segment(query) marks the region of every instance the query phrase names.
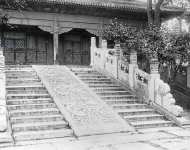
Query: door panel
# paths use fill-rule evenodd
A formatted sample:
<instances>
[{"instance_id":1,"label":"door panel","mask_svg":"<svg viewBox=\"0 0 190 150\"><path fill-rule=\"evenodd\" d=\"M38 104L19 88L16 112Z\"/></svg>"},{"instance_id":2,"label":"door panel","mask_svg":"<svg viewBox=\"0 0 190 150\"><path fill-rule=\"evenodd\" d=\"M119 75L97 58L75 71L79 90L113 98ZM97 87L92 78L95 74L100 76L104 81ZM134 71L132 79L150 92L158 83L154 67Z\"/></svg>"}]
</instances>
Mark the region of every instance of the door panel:
<instances>
[{"instance_id":1,"label":"door panel","mask_svg":"<svg viewBox=\"0 0 190 150\"><path fill-rule=\"evenodd\" d=\"M15 53L15 63L18 64L25 64L25 51L23 50L17 50Z\"/></svg>"},{"instance_id":2,"label":"door panel","mask_svg":"<svg viewBox=\"0 0 190 150\"><path fill-rule=\"evenodd\" d=\"M73 61L72 59L73 64L77 65L81 65L81 51L80 42L72 42L73 57Z\"/></svg>"},{"instance_id":3,"label":"door panel","mask_svg":"<svg viewBox=\"0 0 190 150\"><path fill-rule=\"evenodd\" d=\"M90 40L89 42L88 38L84 38L82 42L81 56L82 58L81 57L82 61L82 64L85 65L89 65L90 63Z\"/></svg>"},{"instance_id":4,"label":"door panel","mask_svg":"<svg viewBox=\"0 0 190 150\"><path fill-rule=\"evenodd\" d=\"M64 44L64 58L65 64L72 64L72 42L70 41L65 41Z\"/></svg>"}]
</instances>

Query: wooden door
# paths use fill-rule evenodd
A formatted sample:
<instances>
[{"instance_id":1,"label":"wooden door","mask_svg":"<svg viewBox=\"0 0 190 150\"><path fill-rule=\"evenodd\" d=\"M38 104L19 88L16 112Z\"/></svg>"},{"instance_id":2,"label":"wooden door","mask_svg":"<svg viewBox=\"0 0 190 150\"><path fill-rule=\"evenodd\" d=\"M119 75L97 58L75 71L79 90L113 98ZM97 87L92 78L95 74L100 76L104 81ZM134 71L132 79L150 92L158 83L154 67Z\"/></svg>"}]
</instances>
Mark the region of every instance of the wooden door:
<instances>
[{"instance_id":1,"label":"wooden door","mask_svg":"<svg viewBox=\"0 0 190 150\"><path fill-rule=\"evenodd\" d=\"M86 38L85 38L80 42L82 42L81 51L81 64L84 65L90 65L90 39Z\"/></svg>"},{"instance_id":2,"label":"wooden door","mask_svg":"<svg viewBox=\"0 0 190 150\"><path fill-rule=\"evenodd\" d=\"M90 61L90 39L82 37L83 36L77 35L66 35L68 36L64 37L63 46L63 54L64 64L71 65L89 65Z\"/></svg>"},{"instance_id":3,"label":"wooden door","mask_svg":"<svg viewBox=\"0 0 190 150\"><path fill-rule=\"evenodd\" d=\"M73 54L72 60L72 64L77 65L81 65L81 43L77 41L73 41L75 42L72 42L72 56Z\"/></svg>"},{"instance_id":4,"label":"wooden door","mask_svg":"<svg viewBox=\"0 0 190 150\"><path fill-rule=\"evenodd\" d=\"M72 64L72 41L64 41L64 63L67 64Z\"/></svg>"}]
</instances>

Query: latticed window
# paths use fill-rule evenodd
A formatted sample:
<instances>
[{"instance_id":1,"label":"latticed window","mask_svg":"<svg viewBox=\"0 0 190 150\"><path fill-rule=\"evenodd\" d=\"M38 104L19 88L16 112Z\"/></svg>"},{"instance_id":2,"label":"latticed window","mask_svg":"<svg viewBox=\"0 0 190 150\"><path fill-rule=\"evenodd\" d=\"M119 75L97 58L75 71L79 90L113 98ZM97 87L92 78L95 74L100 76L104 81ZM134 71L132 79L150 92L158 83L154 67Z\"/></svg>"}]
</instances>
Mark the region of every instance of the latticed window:
<instances>
[{"instance_id":1,"label":"latticed window","mask_svg":"<svg viewBox=\"0 0 190 150\"><path fill-rule=\"evenodd\" d=\"M15 40L15 48L25 48L25 40Z\"/></svg>"},{"instance_id":2,"label":"latticed window","mask_svg":"<svg viewBox=\"0 0 190 150\"><path fill-rule=\"evenodd\" d=\"M4 36L5 38L5 48L12 48L16 49L25 48L25 40L26 38L24 33L18 33L14 32L16 33L12 32L6 32Z\"/></svg>"}]
</instances>

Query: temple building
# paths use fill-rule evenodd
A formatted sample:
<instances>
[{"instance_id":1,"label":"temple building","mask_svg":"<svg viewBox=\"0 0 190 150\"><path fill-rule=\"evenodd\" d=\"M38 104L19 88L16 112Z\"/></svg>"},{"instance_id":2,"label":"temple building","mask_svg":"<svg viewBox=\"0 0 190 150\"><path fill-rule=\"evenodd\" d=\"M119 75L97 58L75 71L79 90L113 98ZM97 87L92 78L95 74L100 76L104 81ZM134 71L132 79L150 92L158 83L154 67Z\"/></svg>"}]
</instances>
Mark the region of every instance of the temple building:
<instances>
[{"instance_id":1,"label":"temple building","mask_svg":"<svg viewBox=\"0 0 190 150\"><path fill-rule=\"evenodd\" d=\"M124 0L29 0L27 7L20 11L11 9L7 9L3 2L0 3L0 7L4 8L5 13L8 18L8 22L7 26L1 25L1 43L4 48L4 53L6 64L55 64L78 65L90 65L90 46L91 37L96 37L98 41L102 41L101 29L110 22L110 20L116 17L123 19L130 25L138 26L140 28L147 26L147 20L146 3L139 0L134 1ZM175 8L162 8L161 17L164 21L171 17L183 13L183 9ZM97 42L97 46L101 47L101 42Z\"/></svg>"}]
</instances>

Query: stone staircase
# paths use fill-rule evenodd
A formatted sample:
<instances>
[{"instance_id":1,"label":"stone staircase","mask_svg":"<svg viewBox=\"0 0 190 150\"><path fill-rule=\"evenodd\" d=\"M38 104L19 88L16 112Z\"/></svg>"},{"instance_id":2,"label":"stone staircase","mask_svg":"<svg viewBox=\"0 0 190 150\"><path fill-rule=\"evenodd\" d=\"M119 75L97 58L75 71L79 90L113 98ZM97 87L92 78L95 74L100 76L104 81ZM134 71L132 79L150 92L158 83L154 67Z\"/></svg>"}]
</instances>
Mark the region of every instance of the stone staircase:
<instances>
[{"instance_id":1,"label":"stone staircase","mask_svg":"<svg viewBox=\"0 0 190 150\"><path fill-rule=\"evenodd\" d=\"M79 78L85 83L103 100L115 110L120 116L137 129L143 129L161 127L165 127L172 126L176 125L173 122L166 119L165 116L161 115L148 105L141 102L138 99L132 92L131 90L124 88L118 83L117 83L110 78L95 71L88 67L87 68L81 67L83 68L77 67L70 67L71 71L73 71L78 78Z\"/></svg>"},{"instance_id":2,"label":"stone staircase","mask_svg":"<svg viewBox=\"0 0 190 150\"><path fill-rule=\"evenodd\" d=\"M33 140L53 138L68 137L73 137L73 132L69 126L68 122L64 118L57 107L53 100L48 93L48 92L41 82L36 73L31 66L6 66L6 84L7 96L6 96L10 122L12 129L12 134L15 141Z\"/></svg>"}]
</instances>

